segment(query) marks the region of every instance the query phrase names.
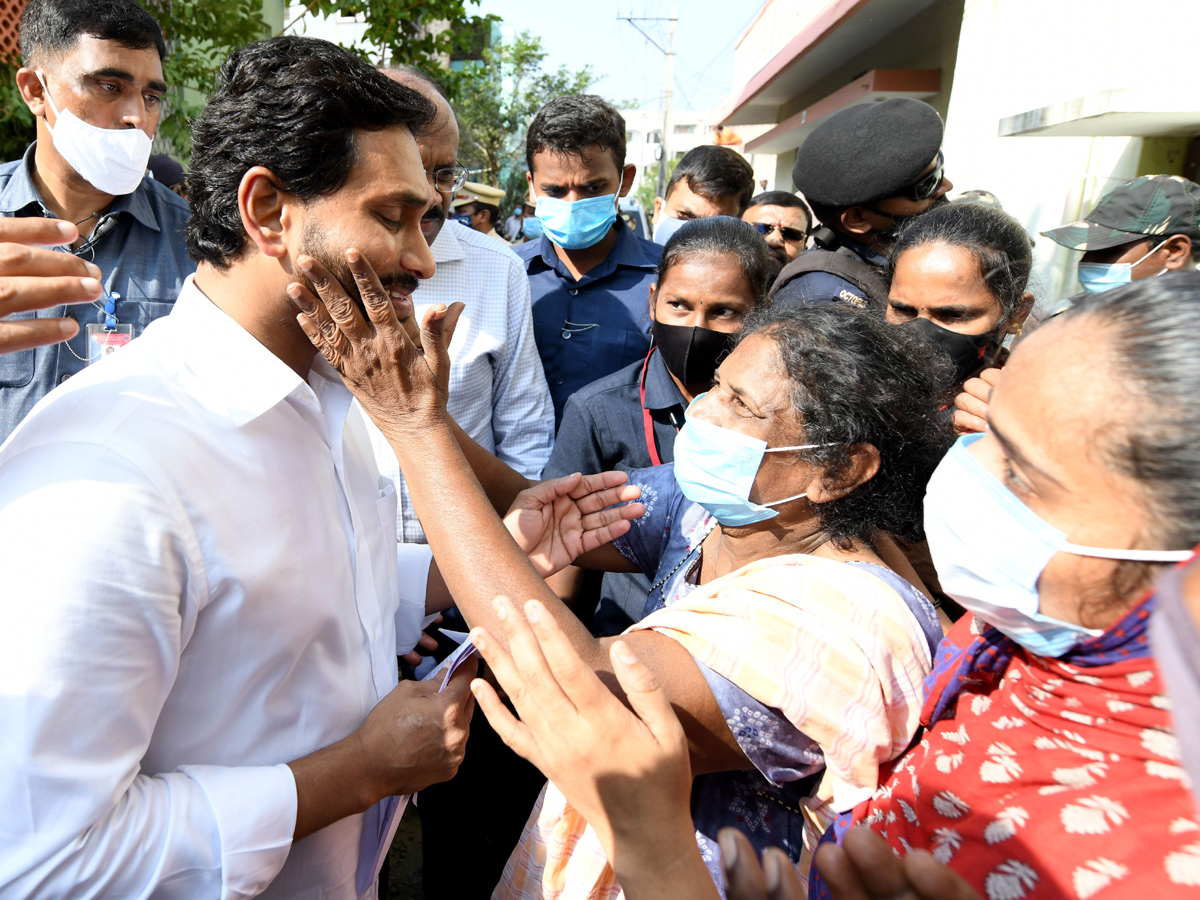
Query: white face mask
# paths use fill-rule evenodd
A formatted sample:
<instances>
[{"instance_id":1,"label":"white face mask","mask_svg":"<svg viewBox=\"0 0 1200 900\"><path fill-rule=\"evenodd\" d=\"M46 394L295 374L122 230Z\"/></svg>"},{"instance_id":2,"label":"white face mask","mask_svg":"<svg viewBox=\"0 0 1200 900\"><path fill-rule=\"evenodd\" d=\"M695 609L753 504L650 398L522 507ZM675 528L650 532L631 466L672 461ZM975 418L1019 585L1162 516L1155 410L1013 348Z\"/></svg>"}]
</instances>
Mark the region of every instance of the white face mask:
<instances>
[{"instance_id":1,"label":"white face mask","mask_svg":"<svg viewBox=\"0 0 1200 900\"><path fill-rule=\"evenodd\" d=\"M139 128L105 129L84 122L68 110L59 110L49 92L42 74L39 70L36 74L51 108L56 113L56 125L51 129L47 118L47 126L53 138L54 147L67 163L83 178L99 190L114 196L132 193L139 185L146 172L153 141Z\"/></svg>"}]
</instances>

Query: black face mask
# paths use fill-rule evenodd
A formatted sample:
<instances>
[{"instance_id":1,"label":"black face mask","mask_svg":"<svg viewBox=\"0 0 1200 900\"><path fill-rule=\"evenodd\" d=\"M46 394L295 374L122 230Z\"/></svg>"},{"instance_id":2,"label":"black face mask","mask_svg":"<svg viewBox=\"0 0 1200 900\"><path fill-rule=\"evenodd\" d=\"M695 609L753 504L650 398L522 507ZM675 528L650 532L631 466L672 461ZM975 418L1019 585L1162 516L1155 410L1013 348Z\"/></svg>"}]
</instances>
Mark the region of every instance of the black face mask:
<instances>
[{"instance_id":1,"label":"black face mask","mask_svg":"<svg viewBox=\"0 0 1200 900\"><path fill-rule=\"evenodd\" d=\"M718 364L731 348L734 335L699 327L676 326L657 322L653 323L653 336L667 370L685 385L707 384L713 380Z\"/></svg>"},{"instance_id":2,"label":"black face mask","mask_svg":"<svg viewBox=\"0 0 1200 900\"><path fill-rule=\"evenodd\" d=\"M1004 336L1000 326L988 332L977 335L962 334L943 327L926 318L918 318L905 325L917 330L943 352L948 355L954 367L954 384L961 384L978 373L989 364L994 362Z\"/></svg>"}]
</instances>

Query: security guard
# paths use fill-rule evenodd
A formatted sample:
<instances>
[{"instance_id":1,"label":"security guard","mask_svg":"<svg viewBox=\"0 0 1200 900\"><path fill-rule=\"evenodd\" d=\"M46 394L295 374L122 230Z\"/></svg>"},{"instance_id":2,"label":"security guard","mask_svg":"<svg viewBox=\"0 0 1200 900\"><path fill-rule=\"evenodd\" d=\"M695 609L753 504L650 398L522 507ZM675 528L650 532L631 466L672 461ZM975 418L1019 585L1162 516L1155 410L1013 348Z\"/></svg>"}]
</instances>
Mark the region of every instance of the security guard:
<instances>
[{"instance_id":1,"label":"security guard","mask_svg":"<svg viewBox=\"0 0 1200 900\"><path fill-rule=\"evenodd\" d=\"M461 189L451 205L453 212L457 215L469 217L461 220L471 228L496 239L507 245L507 241L496 231L495 226L500 220L500 205L505 195L504 191L488 185L468 181L464 183Z\"/></svg>"}]
</instances>

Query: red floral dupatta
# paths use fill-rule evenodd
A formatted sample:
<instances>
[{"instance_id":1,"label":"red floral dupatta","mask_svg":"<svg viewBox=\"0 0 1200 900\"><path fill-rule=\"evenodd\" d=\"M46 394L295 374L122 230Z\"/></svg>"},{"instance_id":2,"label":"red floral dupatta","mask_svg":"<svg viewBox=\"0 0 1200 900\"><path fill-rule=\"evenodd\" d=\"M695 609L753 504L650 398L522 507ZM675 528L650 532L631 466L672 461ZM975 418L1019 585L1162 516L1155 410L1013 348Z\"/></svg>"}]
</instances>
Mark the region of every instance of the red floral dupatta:
<instances>
[{"instance_id":1,"label":"red floral dupatta","mask_svg":"<svg viewBox=\"0 0 1200 900\"><path fill-rule=\"evenodd\" d=\"M1200 824L1180 758L1164 686L1146 641L1153 597L1144 600L1112 628L1061 658L1035 657L994 629L967 616L954 627L938 649L935 668L929 677L918 743L892 764L874 797L839 818L823 840L838 840L851 825L866 823L880 833L899 854L924 848L966 878L986 900L1036 898L1200 897ZM830 896L814 866L811 884L813 898Z\"/></svg>"}]
</instances>

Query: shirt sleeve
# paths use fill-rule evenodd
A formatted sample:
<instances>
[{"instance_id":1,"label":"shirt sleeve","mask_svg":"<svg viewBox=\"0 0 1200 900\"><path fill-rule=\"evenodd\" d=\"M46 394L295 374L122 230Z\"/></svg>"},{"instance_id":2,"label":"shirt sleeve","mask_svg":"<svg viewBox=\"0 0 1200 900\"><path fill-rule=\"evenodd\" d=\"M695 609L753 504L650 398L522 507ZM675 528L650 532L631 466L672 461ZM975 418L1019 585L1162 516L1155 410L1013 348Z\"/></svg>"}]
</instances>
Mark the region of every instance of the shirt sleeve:
<instances>
[{"instance_id":1,"label":"shirt sleeve","mask_svg":"<svg viewBox=\"0 0 1200 900\"><path fill-rule=\"evenodd\" d=\"M416 645L426 624L426 600L429 569L432 562L432 551L427 543L398 543L397 548L397 563L399 579L399 604L396 615L397 654L402 655L412 650Z\"/></svg>"},{"instance_id":2,"label":"shirt sleeve","mask_svg":"<svg viewBox=\"0 0 1200 900\"><path fill-rule=\"evenodd\" d=\"M588 406L579 400L578 395L573 395L567 402L555 445L543 474L543 478L550 479L581 472L586 475L598 473L605 470L594 419Z\"/></svg>"},{"instance_id":3,"label":"shirt sleeve","mask_svg":"<svg viewBox=\"0 0 1200 900\"><path fill-rule=\"evenodd\" d=\"M497 456L527 478L539 478L553 448L555 422L553 404L534 337L529 280L520 262L506 255L510 261L506 300L507 316L507 339L504 353L497 361L493 386L491 423Z\"/></svg>"},{"instance_id":4,"label":"shirt sleeve","mask_svg":"<svg viewBox=\"0 0 1200 900\"><path fill-rule=\"evenodd\" d=\"M88 897L251 898L269 886L288 857L296 819L296 787L287 765L232 767L205 765L158 772L142 768L208 589L198 543L185 518L130 464L101 446L63 444L33 449L5 460L0 481L0 557L5 587L0 594L0 843L0 895L26 898Z\"/></svg>"},{"instance_id":5,"label":"shirt sleeve","mask_svg":"<svg viewBox=\"0 0 1200 900\"><path fill-rule=\"evenodd\" d=\"M615 548L649 578L654 579L661 563L681 506L679 501L682 496L674 479L672 463L659 466L629 471L629 483L638 485L642 490L640 501L645 507L644 515L632 521L629 531L611 542Z\"/></svg>"}]
</instances>

